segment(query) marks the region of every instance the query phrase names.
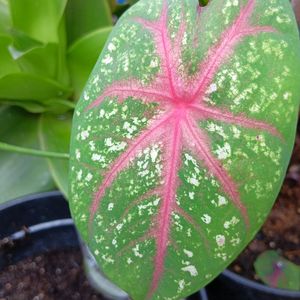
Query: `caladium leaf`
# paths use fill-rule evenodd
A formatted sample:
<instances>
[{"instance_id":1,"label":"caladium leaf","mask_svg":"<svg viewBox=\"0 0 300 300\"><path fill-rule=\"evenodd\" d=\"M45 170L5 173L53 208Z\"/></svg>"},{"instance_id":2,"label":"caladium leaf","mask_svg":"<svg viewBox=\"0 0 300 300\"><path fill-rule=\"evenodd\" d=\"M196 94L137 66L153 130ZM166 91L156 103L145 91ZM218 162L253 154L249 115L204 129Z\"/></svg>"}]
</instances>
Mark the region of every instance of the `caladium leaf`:
<instances>
[{"instance_id":1,"label":"caladium leaf","mask_svg":"<svg viewBox=\"0 0 300 300\"><path fill-rule=\"evenodd\" d=\"M71 146L71 209L80 232L108 277L131 295L133 299L176 299L187 296L207 283L227 266L247 244L261 226L277 195L285 173L293 144L300 96L299 83L300 52L298 33L290 2L280 0L211 0L206 7L200 7L198 0L141 0L120 19L110 36L76 109Z\"/></svg>"},{"instance_id":2,"label":"caladium leaf","mask_svg":"<svg viewBox=\"0 0 300 300\"><path fill-rule=\"evenodd\" d=\"M256 273L263 282L272 287L300 291L300 267L293 263L282 257L275 251L270 250L263 253L258 257L254 264Z\"/></svg>"}]
</instances>

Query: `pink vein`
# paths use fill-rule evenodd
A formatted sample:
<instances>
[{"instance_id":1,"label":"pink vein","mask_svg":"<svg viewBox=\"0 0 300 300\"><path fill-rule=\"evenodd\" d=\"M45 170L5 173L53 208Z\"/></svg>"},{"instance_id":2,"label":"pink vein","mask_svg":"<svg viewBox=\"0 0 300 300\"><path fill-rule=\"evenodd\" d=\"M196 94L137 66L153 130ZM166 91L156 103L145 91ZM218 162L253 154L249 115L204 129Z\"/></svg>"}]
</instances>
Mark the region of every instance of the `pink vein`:
<instances>
[{"instance_id":1,"label":"pink vein","mask_svg":"<svg viewBox=\"0 0 300 300\"><path fill-rule=\"evenodd\" d=\"M175 201L176 194L177 190L177 172L179 167L180 161L180 154L181 150L180 147L182 143L181 139L182 139L179 119L174 118L176 123L173 129L172 138L171 142L168 148L170 149L165 149L166 153L170 152L172 159L167 161L169 161L169 164L164 171L166 180L163 193L162 202L157 218L156 248L156 254L154 260L154 270L153 274L152 281L149 291L146 298L149 299L152 297L157 288L162 275L164 271L164 263L168 245L169 241L169 236L171 221L171 216Z\"/></svg>"},{"instance_id":2,"label":"pink vein","mask_svg":"<svg viewBox=\"0 0 300 300\"><path fill-rule=\"evenodd\" d=\"M195 92L193 100L197 99L204 94L209 85L213 79L217 71L224 62L232 53L239 40L244 37L262 32L276 32L272 27L264 26L258 27L260 26L252 27L249 24L249 19L254 9L255 5L255 0L249 0L246 6L242 8L240 14L233 23L223 34L221 38L221 42L215 46L209 52L210 54L207 59L203 64L201 62L199 69L204 71L199 71L199 76L196 77L195 81L198 87Z\"/></svg>"},{"instance_id":3,"label":"pink vein","mask_svg":"<svg viewBox=\"0 0 300 300\"><path fill-rule=\"evenodd\" d=\"M163 3L162 14L158 21L153 21L145 20L141 18L136 18L137 23L138 22L152 33L157 49L158 54L161 60L161 64L164 70L162 72L167 74L167 78L169 82L169 87L174 99L177 95L175 90L174 81L173 77L177 75L173 72L171 67L173 64L171 63L169 53L173 52L172 51L172 46L170 38L167 30L168 26L168 5L167 0L164 0Z\"/></svg>"},{"instance_id":4,"label":"pink vein","mask_svg":"<svg viewBox=\"0 0 300 300\"><path fill-rule=\"evenodd\" d=\"M134 80L131 81L122 81L115 83L110 86L104 91L100 97L99 97L88 106L87 109L88 110L98 106L103 102L106 97L118 96L120 102L130 97L139 98L147 102L163 102L167 100L172 101L172 97L168 93L164 93L162 88L158 92L159 86L154 88L143 86L138 82Z\"/></svg>"},{"instance_id":5,"label":"pink vein","mask_svg":"<svg viewBox=\"0 0 300 300\"><path fill-rule=\"evenodd\" d=\"M168 113L163 117L157 120L148 128L140 134L134 142L129 145L128 149L119 156L111 166L110 170L107 173L104 178L99 189L98 190L95 195L90 209L90 219L89 221L91 229L91 224L98 209L100 202L104 195L107 188L109 188L121 170L122 170L129 164L131 159L134 158L138 151L142 149L151 143L155 142L160 136L160 129L165 123L169 121L173 114Z\"/></svg>"},{"instance_id":6,"label":"pink vein","mask_svg":"<svg viewBox=\"0 0 300 300\"><path fill-rule=\"evenodd\" d=\"M263 130L266 131L275 136L282 138L281 133L273 126L265 122L260 121L256 120L250 119L243 115L235 115L228 111L216 108L217 107L211 108L202 106L192 105L191 107L196 113L196 118L198 115L198 119L205 119L210 118L216 120L239 125L244 127Z\"/></svg>"},{"instance_id":7,"label":"pink vein","mask_svg":"<svg viewBox=\"0 0 300 300\"><path fill-rule=\"evenodd\" d=\"M241 201L238 189L234 182L227 173L221 166L218 160L211 154L209 146L206 137L195 122L195 121L190 119L188 116L186 120L187 134L187 143L190 144L195 154L205 165L209 172L217 178L221 184L221 185L224 190L228 195L236 207L240 209L242 215L247 228L249 227L249 219L246 207L245 207ZM195 144L191 145L191 140Z\"/></svg>"},{"instance_id":8,"label":"pink vein","mask_svg":"<svg viewBox=\"0 0 300 300\"><path fill-rule=\"evenodd\" d=\"M209 246L208 241L205 236L201 228L197 222L196 222L192 216L191 216L177 204L175 204L174 207L174 211L185 219L186 219L186 221L190 223L199 234L203 241L206 248L210 247Z\"/></svg>"},{"instance_id":9,"label":"pink vein","mask_svg":"<svg viewBox=\"0 0 300 300\"><path fill-rule=\"evenodd\" d=\"M151 190L142 195L137 199L136 200L131 202L129 206L127 207L122 215L119 220L119 222L123 220L128 215L131 210L132 209L141 203L145 202L146 201L152 201L154 200L150 198L156 195L159 195L160 190L158 189L154 189L152 190Z\"/></svg>"}]
</instances>

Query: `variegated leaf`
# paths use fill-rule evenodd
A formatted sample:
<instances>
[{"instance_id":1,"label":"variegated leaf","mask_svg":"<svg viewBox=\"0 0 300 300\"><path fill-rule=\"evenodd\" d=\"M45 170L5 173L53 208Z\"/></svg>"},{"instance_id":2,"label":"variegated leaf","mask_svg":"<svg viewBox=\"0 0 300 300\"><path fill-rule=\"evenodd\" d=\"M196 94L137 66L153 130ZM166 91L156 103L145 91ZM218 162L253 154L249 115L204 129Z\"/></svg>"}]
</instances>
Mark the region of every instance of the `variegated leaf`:
<instances>
[{"instance_id":1,"label":"variegated leaf","mask_svg":"<svg viewBox=\"0 0 300 300\"><path fill-rule=\"evenodd\" d=\"M276 197L283 179L290 156L293 143L300 96L299 85L300 52L297 28L289 0L211 0L207 7L199 7L199 0L141 0L121 18L111 34L85 89L75 113L71 151L71 209L80 232L108 277L131 295L133 299L177 299L188 295L205 285L226 267L244 248L261 226Z\"/></svg>"}]
</instances>

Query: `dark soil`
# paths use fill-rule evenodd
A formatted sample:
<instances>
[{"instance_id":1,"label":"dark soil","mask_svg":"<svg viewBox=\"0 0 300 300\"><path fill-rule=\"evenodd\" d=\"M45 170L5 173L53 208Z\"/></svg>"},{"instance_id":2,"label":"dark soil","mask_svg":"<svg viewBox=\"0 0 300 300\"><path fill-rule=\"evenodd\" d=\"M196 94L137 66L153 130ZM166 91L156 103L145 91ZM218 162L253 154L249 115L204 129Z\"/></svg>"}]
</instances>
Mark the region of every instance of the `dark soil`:
<instances>
[{"instance_id":1,"label":"dark soil","mask_svg":"<svg viewBox=\"0 0 300 300\"><path fill-rule=\"evenodd\" d=\"M253 265L259 254L267 250L277 250L282 256L299 265L300 265L300 121L298 127L296 141L293 154L283 186L276 202L269 216L261 230L253 241L248 246L244 251L229 268L233 271L242 275L250 279L259 281L255 273Z\"/></svg>"},{"instance_id":2,"label":"dark soil","mask_svg":"<svg viewBox=\"0 0 300 300\"><path fill-rule=\"evenodd\" d=\"M29 258L7 268L0 273L0 300L99 300L104 298L95 292L89 285L84 273L81 252L78 250L68 250L66 251L57 251L37 256L33 258Z\"/></svg>"}]
</instances>

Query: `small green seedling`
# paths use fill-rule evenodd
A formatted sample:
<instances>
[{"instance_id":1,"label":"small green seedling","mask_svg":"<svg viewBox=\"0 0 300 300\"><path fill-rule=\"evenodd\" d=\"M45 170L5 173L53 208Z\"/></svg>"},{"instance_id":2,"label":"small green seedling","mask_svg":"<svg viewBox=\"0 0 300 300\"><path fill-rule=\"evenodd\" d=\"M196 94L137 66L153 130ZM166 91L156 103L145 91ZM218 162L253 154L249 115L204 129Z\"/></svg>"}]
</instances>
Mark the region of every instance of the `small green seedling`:
<instances>
[{"instance_id":1,"label":"small green seedling","mask_svg":"<svg viewBox=\"0 0 300 300\"><path fill-rule=\"evenodd\" d=\"M282 257L275 251L266 251L259 256L254 264L256 273L263 282L272 287L300 291L300 266L297 265Z\"/></svg>"},{"instance_id":2,"label":"small green seedling","mask_svg":"<svg viewBox=\"0 0 300 300\"><path fill-rule=\"evenodd\" d=\"M288 165L294 140L300 95L300 50L298 32L290 2L281 0L211 0L207 6L200 6L198 0L140 0L123 15L115 26L93 71L75 111L72 138L70 176L70 204L77 227L107 277L127 292L134 300L157 299L178 299L188 296L205 285L221 272L242 250L258 231L271 208L278 193Z\"/></svg>"}]
</instances>

